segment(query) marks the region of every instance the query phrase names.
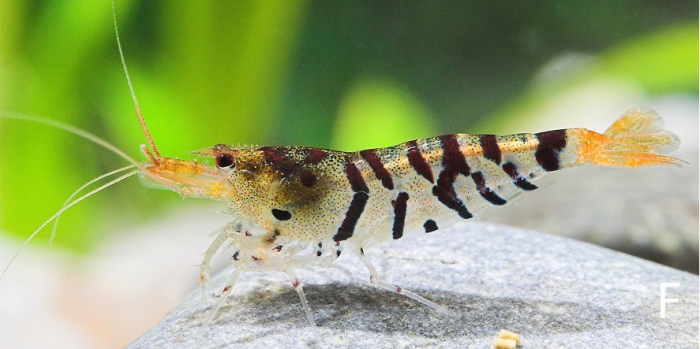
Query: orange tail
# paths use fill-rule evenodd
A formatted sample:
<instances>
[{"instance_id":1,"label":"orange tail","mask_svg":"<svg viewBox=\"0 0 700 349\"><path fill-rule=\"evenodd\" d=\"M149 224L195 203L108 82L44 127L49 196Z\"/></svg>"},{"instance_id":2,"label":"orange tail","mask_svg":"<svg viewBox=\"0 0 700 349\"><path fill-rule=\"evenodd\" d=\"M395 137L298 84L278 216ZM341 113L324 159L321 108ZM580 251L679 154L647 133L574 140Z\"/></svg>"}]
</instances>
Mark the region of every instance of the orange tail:
<instances>
[{"instance_id":1,"label":"orange tail","mask_svg":"<svg viewBox=\"0 0 700 349\"><path fill-rule=\"evenodd\" d=\"M664 129L663 119L654 111L650 109L636 108L627 111L618 119L602 134L589 130L583 138L579 161L599 165L604 165L630 167L636 167L648 165L671 165L680 166L684 161L676 158L663 155L677 150L680 144L680 139L673 133Z\"/></svg>"}]
</instances>

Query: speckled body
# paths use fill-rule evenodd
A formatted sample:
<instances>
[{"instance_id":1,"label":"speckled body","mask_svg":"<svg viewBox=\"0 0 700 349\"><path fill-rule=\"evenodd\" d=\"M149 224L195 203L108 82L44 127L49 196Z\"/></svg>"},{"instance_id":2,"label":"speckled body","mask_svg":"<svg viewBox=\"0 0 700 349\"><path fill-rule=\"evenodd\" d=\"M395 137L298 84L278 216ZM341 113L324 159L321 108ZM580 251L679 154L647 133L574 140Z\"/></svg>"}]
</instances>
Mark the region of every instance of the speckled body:
<instances>
[{"instance_id":1,"label":"speckled body","mask_svg":"<svg viewBox=\"0 0 700 349\"><path fill-rule=\"evenodd\" d=\"M475 212L492 205L502 205L522 192L535 189L535 185L529 182L552 170L578 164L579 135L584 129L571 129L532 134L521 134L505 136L456 134L412 141L392 147L350 153L304 147L282 146L249 147L239 148L217 145L207 154L216 157L229 156L235 161L226 179L229 188L222 196L230 200L229 211L237 223L233 230L250 234L239 238L259 241L247 250L239 248L237 258L250 258L258 261L290 256L287 246L294 245L293 254L318 252L338 255L347 240L356 248L362 248L385 240L402 238L407 235L431 232L461 219L471 218ZM309 251L306 247L320 244L322 248ZM553 163L540 165L545 160ZM537 155L538 148L543 155Z\"/></svg>"},{"instance_id":2,"label":"speckled body","mask_svg":"<svg viewBox=\"0 0 700 349\"><path fill-rule=\"evenodd\" d=\"M216 167L146 153L152 161L141 169L142 178L149 184L175 191L182 195L220 200L228 203L232 221L220 230L217 237L205 254L200 275L202 282L207 278L209 260L227 242L233 251L232 261L238 266L224 287L223 296L228 295L241 272L252 270L278 270L288 274L299 295L310 322L314 323L299 281L293 271L294 267L334 262L345 249L353 252L367 267L373 285L404 295L437 309L442 308L431 301L379 279L376 269L364 255L364 248L383 241L401 239L408 235L430 233L459 220L472 218L476 212L488 207L504 205L523 192L537 189L535 181L545 173L569 167L587 164L633 167L645 165L680 165L680 160L659 154L674 151L680 142L675 135L663 129L662 120L654 111L634 108L622 116L603 134L580 128L502 136L454 134L406 142L393 147L347 152L293 146L231 147L221 144L194 153L215 159ZM220 300L207 321L211 319L224 300Z\"/></svg>"}]
</instances>

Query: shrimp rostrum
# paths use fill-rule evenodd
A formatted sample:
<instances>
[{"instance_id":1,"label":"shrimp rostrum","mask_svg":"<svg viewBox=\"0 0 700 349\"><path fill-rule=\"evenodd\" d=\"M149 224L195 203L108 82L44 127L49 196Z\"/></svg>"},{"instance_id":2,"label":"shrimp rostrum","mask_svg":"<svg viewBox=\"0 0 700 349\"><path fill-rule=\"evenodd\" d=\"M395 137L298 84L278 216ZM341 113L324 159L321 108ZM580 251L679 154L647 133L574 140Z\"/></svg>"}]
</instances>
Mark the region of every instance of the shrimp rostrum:
<instances>
[{"instance_id":1,"label":"shrimp rostrum","mask_svg":"<svg viewBox=\"0 0 700 349\"><path fill-rule=\"evenodd\" d=\"M265 146L231 147L222 144L194 152L198 156L214 158L215 167L196 162L163 157L143 148L151 161L140 169L141 177L148 185L174 191L183 196L213 199L226 202L232 219L220 232L206 253L201 266L200 281L208 279L208 264L214 254L225 244L232 246L235 269L223 287L222 295L206 322L208 324L231 291L239 275L245 271L282 271L288 275L299 296L310 323L315 324L294 268L311 264L330 264L346 251L355 254L367 267L372 285L407 296L439 310L440 306L416 294L382 280L371 262L365 257L363 249L380 242L400 239L410 235L429 233L463 219L469 219L480 209L506 204L521 193L537 189L536 180L548 172L586 164L631 167L650 165L681 165L681 160L663 155L678 148L680 141L674 134L663 129L663 121L654 111L647 109L628 110L603 134L581 128L556 130L532 134L524 133L504 136L455 134L411 141L391 147L351 152L292 146Z\"/></svg>"}]
</instances>

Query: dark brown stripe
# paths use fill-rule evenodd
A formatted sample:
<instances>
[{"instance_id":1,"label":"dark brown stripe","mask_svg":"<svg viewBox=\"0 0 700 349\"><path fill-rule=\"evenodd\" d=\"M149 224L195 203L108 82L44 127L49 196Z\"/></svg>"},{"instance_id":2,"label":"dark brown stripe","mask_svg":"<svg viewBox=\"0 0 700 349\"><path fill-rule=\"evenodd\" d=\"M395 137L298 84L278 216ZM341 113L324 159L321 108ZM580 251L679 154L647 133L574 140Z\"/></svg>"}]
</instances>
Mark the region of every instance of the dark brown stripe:
<instances>
[{"instance_id":1,"label":"dark brown stripe","mask_svg":"<svg viewBox=\"0 0 700 349\"><path fill-rule=\"evenodd\" d=\"M405 192L400 192L396 200L392 201L394 208L394 220L392 232L393 232L393 239L398 239L402 237L404 229L407 207L407 202L409 198L409 194Z\"/></svg>"},{"instance_id":2,"label":"dark brown stripe","mask_svg":"<svg viewBox=\"0 0 700 349\"><path fill-rule=\"evenodd\" d=\"M470 170L466 162L465 155L461 152L456 135L446 135L439 137L443 146L443 166L446 170L448 169L452 172L460 173L465 176L469 176Z\"/></svg>"},{"instance_id":3,"label":"dark brown stripe","mask_svg":"<svg viewBox=\"0 0 700 349\"><path fill-rule=\"evenodd\" d=\"M291 219L292 216L290 212L288 211L276 209L273 209L271 210L273 215L277 220L284 221Z\"/></svg>"},{"instance_id":4,"label":"dark brown stripe","mask_svg":"<svg viewBox=\"0 0 700 349\"><path fill-rule=\"evenodd\" d=\"M543 132L535 134L539 142L539 144L535 152L535 158L539 165L544 169L548 171L555 171L560 169L560 161L559 156L560 152L566 145L566 130L558 130Z\"/></svg>"},{"instance_id":5,"label":"dark brown stripe","mask_svg":"<svg viewBox=\"0 0 700 349\"><path fill-rule=\"evenodd\" d=\"M439 137L443 146L443 169L440 173L437 180L437 185L433 187L433 193L438 199L438 200L449 208L456 211L461 218L468 219L473 217L456 194L453 186L458 174L469 176L470 170L467 164L464 156L460 150L458 142L455 135L446 135Z\"/></svg>"},{"instance_id":6,"label":"dark brown stripe","mask_svg":"<svg viewBox=\"0 0 700 349\"><path fill-rule=\"evenodd\" d=\"M316 149L310 148L312 149L308 149L308 154L305 160L309 163L314 164L319 162L324 158L326 154L325 152L318 149Z\"/></svg>"},{"instance_id":7,"label":"dark brown stripe","mask_svg":"<svg viewBox=\"0 0 700 349\"><path fill-rule=\"evenodd\" d=\"M346 175L353 191L358 192L362 192L369 193L369 190L360 172L357 168L354 162L350 161L346 164Z\"/></svg>"},{"instance_id":8,"label":"dark brown stripe","mask_svg":"<svg viewBox=\"0 0 700 349\"><path fill-rule=\"evenodd\" d=\"M421 175L425 178L431 183L434 183L434 179L431 167L427 162L420 152L416 141L411 141L406 144L408 148L407 155L409 162L417 173Z\"/></svg>"},{"instance_id":9,"label":"dark brown stripe","mask_svg":"<svg viewBox=\"0 0 700 349\"><path fill-rule=\"evenodd\" d=\"M451 188L451 192L445 191L444 189L434 185L433 190L433 194L437 197L439 201L449 208L457 212L461 218L466 219L472 218L473 216L464 205L462 201L456 196L453 189Z\"/></svg>"},{"instance_id":10,"label":"dark brown stripe","mask_svg":"<svg viewBox=\"0 0 700 349\"><path fill-rule=\"evenodd\" d=\"M491 160L497 164L501 164L502 156L501 151L498 145L497 140L495 135L480 135L480 142L483 152L483 156L487 159Z\"/></svg>"},{"instance_id":11,"label":"dark brown stripe","mask_svg":"<svg viewBox=\"0 0 700 349\"><path fill-rule=\"evenodd\" d=\"M356 192L354 195L344 219L340 226L336 235L332 238L337 242L346 240L353 235L355 227L363 212L369 196L364 192Z\"/></svg>"},{"instance_id":12,"label":"dark brown stripe","mask_svg":"<svg viewBox=\"0 0 700 349\"><path fill-rule=\"evenodd\" d=\"M317 179L316 175L312 172L307 170L302 170L300 177L300 181L302 185L308 188L312 187L315 183Z\"/></svg>"},{"instance_id":13,"label":"dark brown stripe","mask_svg":"<svg viewBox=\"0 0 700 349\"><path fill-rule=\"evenodd\" d=\"M502 167L505 173L509 175L513 183L518 187L524 190L529 191L537 189L538 187L528 181L519 174L515 165L510 162L506 162Z\"/></svg>"},{"instance_id":14,"label":"dark brown stripe","mask_svg":"<svg viewBox=\"0 0 700 349\"><path fill-rule=\"evenodd\" d=\"M258 149L263 151L266 160L269 165L275 169L284 177L286 177L298 171L301 164L292 157L289 156L289 148L287 147L266 146Z\"/></svg>"},{"instance_id":15,"label":"dark brown stripe","mask_svg":"<svg viewBox=\"0 0 700 349\"><path fill-rule=\"evenodd\" d=\"M280 162L287 157L283 149L279 147L271 146L264 146L266 147L261 147L260 149L265 155L267 161L271 163L276 163Z\"/></svg>"},{"instance_id":16,"label":"dark brown stripe","mask_svg":"<svg viewBox=\"0 0 700 349\"><path fill-rule=\"evenodd\" d=\"M391 175L373 149L371 150L365 150L360 152L361 156L366 160L375 173L376 177L381 181L384 187L390 190L394 190L393 180Z\"/></svg>"},{"instance_id":17,"label":"dark brown stripe","mask_svg":"<svg viewBox=\"0 0 700 349\"><path fill-rule=\"evenodd\" d=\"M477 189L482 197L494 205L503 205L507 202L493 191L493 190L485 185L485 180L482 172L472 172L471 176L477 187Z\"/></svg>"},{"instance_id":18,"label":"dark brown stripe","mask_svg":"<svg viewBox=\"0 0 700 349\"><path fill-rule=\"evenodd\" d=\"M426 233L429 233L438 230L438 227L435 221L431 219L427 219L423 226L425 230Z\"/></svg>"}]
</instances>

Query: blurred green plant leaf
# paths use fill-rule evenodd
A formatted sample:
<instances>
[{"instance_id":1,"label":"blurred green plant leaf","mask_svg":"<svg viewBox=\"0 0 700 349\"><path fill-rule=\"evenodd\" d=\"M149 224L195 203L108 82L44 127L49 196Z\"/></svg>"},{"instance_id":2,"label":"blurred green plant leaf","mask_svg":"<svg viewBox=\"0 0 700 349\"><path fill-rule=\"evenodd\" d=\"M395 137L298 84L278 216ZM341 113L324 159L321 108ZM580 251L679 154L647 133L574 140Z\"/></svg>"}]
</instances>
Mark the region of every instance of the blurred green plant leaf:
<instances>
[{"instance_id":1,"label":"blurred green plant leaf","mask_svg":"<svg viewBox=\"0 0 700 349\"><path fill-rule=\"evenodd\" d=\"M685 25L673 27L618 45L602 55L598 74L620 77L639 83L649 94L660 94L683 91L688 92L698 92L698 23L690 23Z\"/></svg>"},{"instance_id":2,"label":"blurred green plant leaf","mask_svg":"<svg viewBox=\"0 0 700 349\"><path fill-rule=\"evenodd\" d=\"M350 89L342 101L333 133L332 149L354 151L370 148L374 148L390 146L413 139L435 135L435 128L430 114L417 98L413 96L406 90L388 81L375 78L362 80Z\"/></svg>"},{"instance_id":3,"label":"blurred green plant leaf","mask_svg":"<svg viewBox=\"0 0 700 349\"><path fill-rule=\"evenodd\" d=\"M656 95L675 93L698 94L698 23L689 23L663 29L648 35L635 38L617 45L573 69L559 78L541 83L536 83L525 93L480 122L477 129L489 129L489 132L504 133L514 132L515 129L532 131L533 118L537 118L547 103L563 98L567 99L567 95L576 94L578 90L599 86L608 88L631 89L640 88L645 94ZM568 108L578 108L575 104Z\"/></svg>"}]
</instances>

